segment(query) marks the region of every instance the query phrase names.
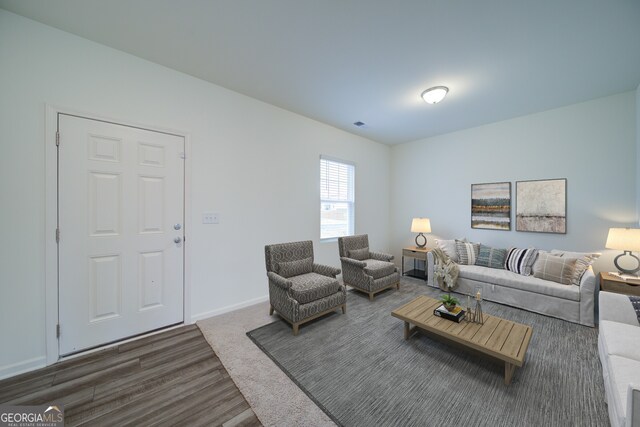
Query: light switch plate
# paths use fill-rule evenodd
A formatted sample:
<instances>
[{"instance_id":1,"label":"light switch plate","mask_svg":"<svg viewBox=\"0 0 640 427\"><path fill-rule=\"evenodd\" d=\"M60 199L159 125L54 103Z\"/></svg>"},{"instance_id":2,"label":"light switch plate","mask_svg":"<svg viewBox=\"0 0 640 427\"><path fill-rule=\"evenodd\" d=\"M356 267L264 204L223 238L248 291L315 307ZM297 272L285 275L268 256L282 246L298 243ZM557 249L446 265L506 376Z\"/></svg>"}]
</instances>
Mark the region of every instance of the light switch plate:
<instances>
[{"instance_id":1,"label":"light switch plate","mask_svg":"<svg viewBox=\"0 0 640 427\"><path fill-rule=\"evenodd\" d=\"M208 212L202 214L202 223L205 224L219 224L219 214L217 213Z\"/></svg>"}]
</instances>

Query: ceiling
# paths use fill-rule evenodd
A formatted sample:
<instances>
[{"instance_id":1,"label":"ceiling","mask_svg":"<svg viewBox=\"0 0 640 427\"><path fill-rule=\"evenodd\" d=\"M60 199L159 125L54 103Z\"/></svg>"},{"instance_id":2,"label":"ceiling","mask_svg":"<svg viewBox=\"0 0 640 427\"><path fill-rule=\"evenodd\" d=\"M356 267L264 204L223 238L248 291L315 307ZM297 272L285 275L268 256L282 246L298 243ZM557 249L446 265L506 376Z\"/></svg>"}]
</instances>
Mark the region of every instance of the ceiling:
<instances>
[{"instance_id":1,"label":"ceiling","mask_svg":"<svg viewBox=\"0 0 640 427\"><path fill-rule=\"evenodd\" d=\"M636 0L404 0L399 2L378 0L57 0L0 0L0 7L35 20L205 80L277 106L382 143L397 144L545 110L635 89L640 82L640 2ZM418 96L425 88L442 84L451 88L446 99L437 105L427 105ZM357 120L366 124L359 128L353 125Z\"/></svg>"}]
</instances>

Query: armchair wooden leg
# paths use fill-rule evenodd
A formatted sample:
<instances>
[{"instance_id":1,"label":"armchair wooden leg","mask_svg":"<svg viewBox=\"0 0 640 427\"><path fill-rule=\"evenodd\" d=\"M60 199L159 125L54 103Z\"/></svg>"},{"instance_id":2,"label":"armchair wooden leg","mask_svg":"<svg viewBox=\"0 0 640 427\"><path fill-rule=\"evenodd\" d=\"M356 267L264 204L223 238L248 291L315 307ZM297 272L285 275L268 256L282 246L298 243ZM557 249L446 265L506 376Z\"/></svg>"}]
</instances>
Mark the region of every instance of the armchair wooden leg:
<instances>
[{"instance_id":1,"label":"armchair wooden leg","mask_svg":"<svg viewBox=\"0 0 640 427\"><path fill-rule=\"evenodd\" d=\"M400 282L398 282L397 284L397 288L399 291L400 287Z\"/></svg>"},{"instance_id":2,"label":"armchair wooden leg","mask_svg":"<svg viewBox=\"0 0 640 427\"><path fill-rule=\"evenodd\" d=\"M274 307L271 305L270 304L269 314L270 316L273 315L274 311Z\"/></svg>"},{"instance_id":3,"label":"armchair wooden leg","mask_svg":"<svg viewBox=\"0 0 640 427\"><path fill-rule=\"evenodd\" d=\"M373 301L374 297L374 293L372 292L370 292L369 295L369 300L372 301Z\"/></svg>"},{"instance_id":4,"label":"armchair wooden leg","mask_svg":"<svg viewBox=\"0 0 640 427\"><path fill-rule=\"evenodd\" d=\"M346 304L343 304L342 307L342 313L345 314L346 314Z\"/></svg>"},{"instance_id":5,"label":"armchair wooden leg","mask_svg":"<svg viewBox=\"0 0 640 427\"><path fill-rule=\"evenodd\" d=\"M298 323L294 323L293 326L293 335L296 336L298 335L299 329L299 325Z\"/></svg>"}]
</instances>

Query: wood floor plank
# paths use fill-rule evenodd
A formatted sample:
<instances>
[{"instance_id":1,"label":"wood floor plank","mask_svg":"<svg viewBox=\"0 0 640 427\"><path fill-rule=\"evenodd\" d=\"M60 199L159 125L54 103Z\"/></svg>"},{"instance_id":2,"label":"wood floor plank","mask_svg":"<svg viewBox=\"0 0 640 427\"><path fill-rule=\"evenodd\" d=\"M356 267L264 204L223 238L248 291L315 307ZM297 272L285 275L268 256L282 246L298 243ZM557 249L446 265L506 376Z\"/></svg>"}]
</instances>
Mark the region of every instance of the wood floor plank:
<instances>
[{"instance_id":1,"label":"wood floor plank","mask_svg":"<svg viewBox=\"0 0 640 427\"><path fill-rule=\"evenodd\" d=\"M0 404L10 399L14 399L51 385L52 384L55 373L51 373L40 377L35 377L13 384L4 385L0 390Z\"/></svg>"},{"instance_id":2,"label":"wood floor plank","mask_svg":"<svg viewBox=\"0 0 640 427\"><path fill-rule=\"evenodd\" d=\"M214 384L217 379L208 375L192 379L181 383L169 389L158 389L147 395L143 402L134 401L122 406L117 410L91 420L90 425L95 426L107 426L131 424L137 425L141 425L145 418L158 411L163 411L164 406L168 403L184 395L195 394L205 388Z\"/></svg>"},{"instance_id":3,"label":"wood floor plank","mask_svg":"<svg viewBox=\"0 0 640 427\"><path fill-rule=\"evenodd\" d=\"M113 411L116 411L126 404L142 399L146 399L147 395L162 387L172 387L176 384L195 378L215 372L220 372L221 364L217 360L209 359L200 363L178 371L173 371L165 375L158 376L149 381L121 390L115 390L111 393L99 399L95 399L91 402L79 408L75 408L67 413L65 408L65 421L70 425L80 425ZM220 381L224 381L225 377L220 373Z\"/></svg>"},{"instance_id":4,"label":"wood floor plank","mask_svg":"<svg viewBox=\"0 0 640 427\"><path fill-rule=\"evenodd\" d=\"M231 419L223 423L221 427L249 427L259 425L259 421L251 409L247 409L242 412Z\"/></svg>"},{"instance_id":5,"label":"wood floor plank","mask_svg":"<svg viewBox=\"0 0 640 427\"><path fill-rule=\"evenodd\" d=\"M29 372L13 377L6 379L0 381L2 388L8 387L54 373L64 369L70 366L80 366L86 363L90 363L95 360L105 356L105 354L110 355L117 354L117 348L109 348L97 351L84 356L71 358L34 371Z\"/></svg>"},{"instance_id":6,"label":"wood floor plank","mask_svg":"<svg viewBox=\"0 0 640 427\"><path fill-rule=\"evenodd\" d=\"M194 353L182 359L174 361L174 364L162 364L149 369L142 369L134 374L108 382L104 382L96 386L95 399L99 399L117 390L122 391L129 387L163 375L167 372L177 369L179 367L186 367L208 359L214 357L213 352L205 349Z\"/></svg>"},{"instance_id":7,"label":"wood floor plank","mask_svg":"<svg viewBox=\"0 0 640 427\"><path fill-rule=\"evenodd\" d=\"M140 426L155 425L184 425L187 417L193 425L222 425L228 421L227 427L257 426L261 424L196 325L188 325L75 358L0 382L0 403L23 404L42 404L54 401L65 404L65 424L69 426L130 425Z\"/></svg>"},{"instance_id":8,"label":"wood floor plank","mask_svg":"<svg viewBox=\"0 0 640 427\"><path fill-rule=\"evenodd\" d=\"M226 378L224 383L217 384L216 386L209 387L203 390L194 397L200 405L193 408L191 412L182 419L182 424L191 426L193 424L198 420L207 418L207 414L223 401L228 399L236 395L235 391L236 389L235 383L229 378ZM152 424L153 426L164 427L172 427L173 425L171 420L165 419L156 424Z\"/></svg>"},{"instance_id":9,"label":"wood floor plank","mask_svg":"<svg viewBox=\"0 0 640 427\"><path fill-rule=\"evenodd\" d=\"M167 340L179 336L183 336L188 333L196 331L199 332L199 330L195 324L193 325L186 325L179 328L175 328L170 330L152 335L125 343L118 346L118 352L122 353L128 351L159 341Z\"/></svg>"},{"instance_id":10,"label":"wood floor plank","mask_svg":"<svg viewBox=\"0 0 640 427\"><path fill-rule=\"evenodd\" d=\"M90 374L84 377L78 378L62 384L54 385L8 401L7 404L12 405L36 405L57 400L68 394L72 393L79 389L98 384L108 378L125 374L140 368L138 360L132 360L104 370L100 372Z\"/></svg>"}]
</instances>

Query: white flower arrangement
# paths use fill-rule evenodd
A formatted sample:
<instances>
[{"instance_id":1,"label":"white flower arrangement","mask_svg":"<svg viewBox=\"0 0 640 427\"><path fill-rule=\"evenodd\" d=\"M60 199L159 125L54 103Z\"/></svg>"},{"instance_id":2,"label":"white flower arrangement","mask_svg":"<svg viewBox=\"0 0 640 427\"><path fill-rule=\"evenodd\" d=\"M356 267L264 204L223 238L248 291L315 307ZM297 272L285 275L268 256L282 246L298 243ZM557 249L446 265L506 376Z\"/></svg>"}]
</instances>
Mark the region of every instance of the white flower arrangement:
<instances>
[{"instance_id":1,"label":"white flower arrangement","mask_svg":"<svg viewBox=\"0 0 640 427\"><path fill-rule=\"evenodd\" d=\"M443 264L445 263L439 263L434 266L434 277L437 279L441 279L447 287L448 289L452 289L454 286L454 282L451 272L453 267L452 263Z\"/></svg>"}]
</instances>

